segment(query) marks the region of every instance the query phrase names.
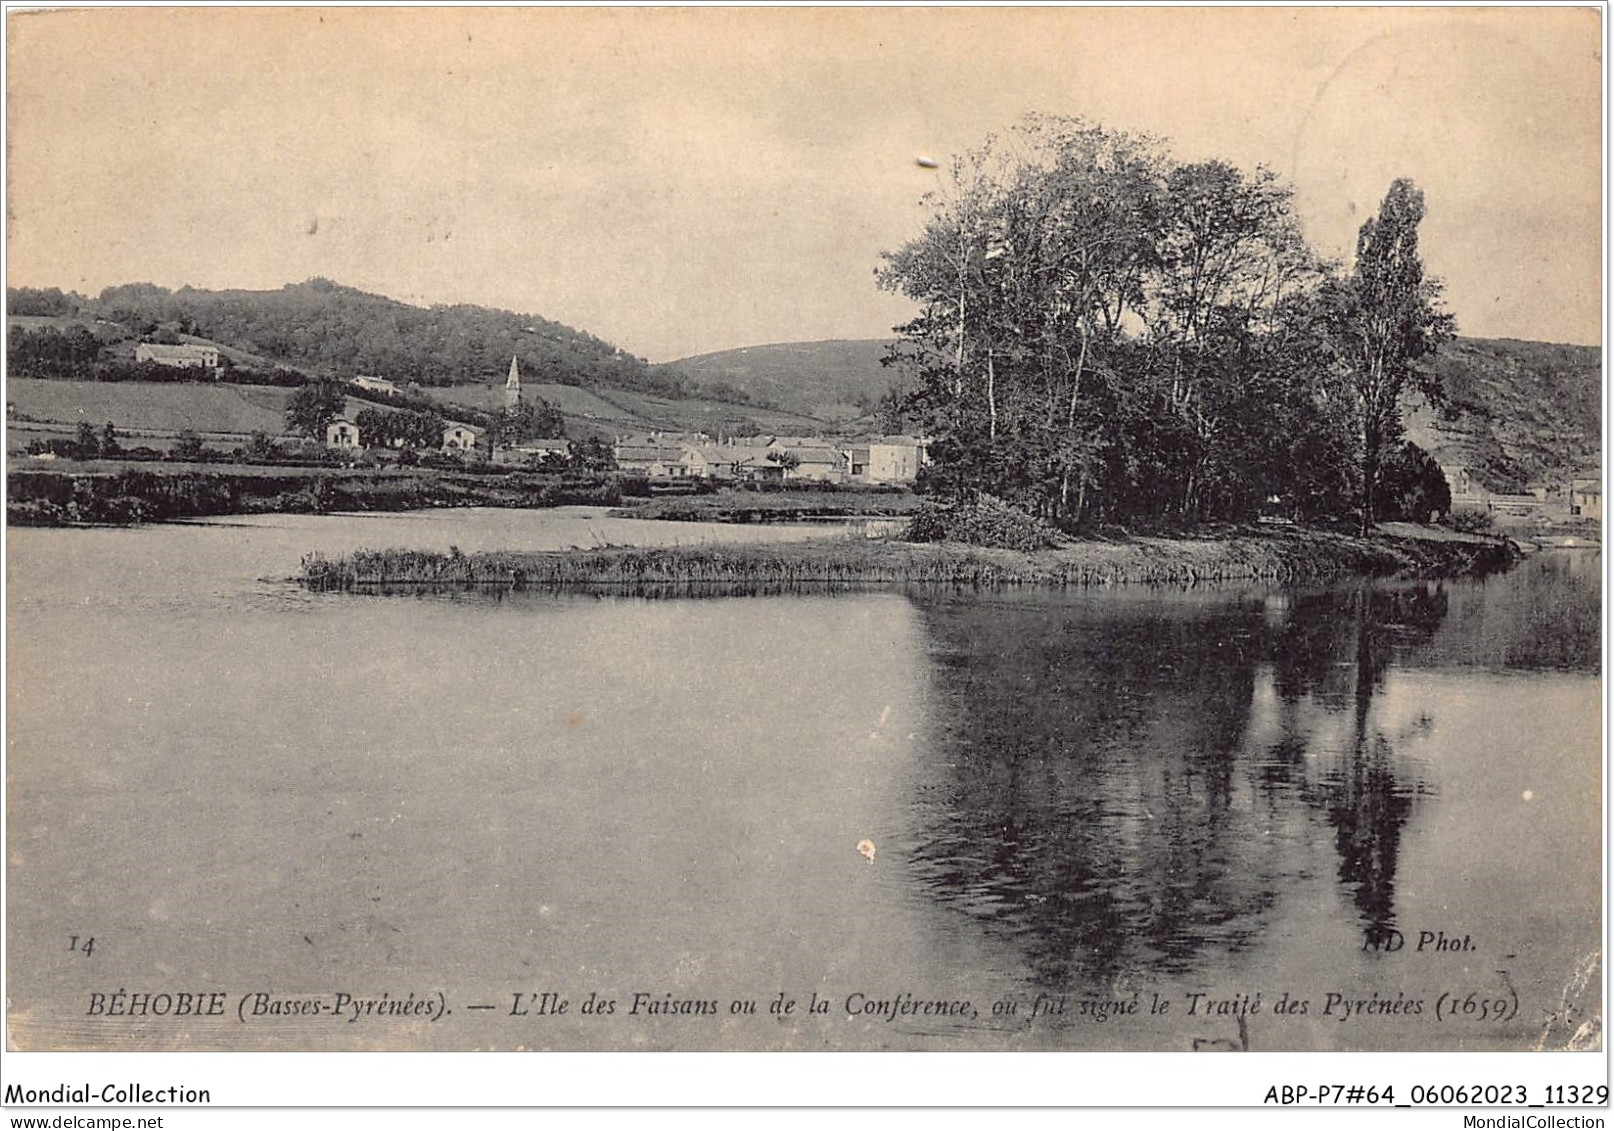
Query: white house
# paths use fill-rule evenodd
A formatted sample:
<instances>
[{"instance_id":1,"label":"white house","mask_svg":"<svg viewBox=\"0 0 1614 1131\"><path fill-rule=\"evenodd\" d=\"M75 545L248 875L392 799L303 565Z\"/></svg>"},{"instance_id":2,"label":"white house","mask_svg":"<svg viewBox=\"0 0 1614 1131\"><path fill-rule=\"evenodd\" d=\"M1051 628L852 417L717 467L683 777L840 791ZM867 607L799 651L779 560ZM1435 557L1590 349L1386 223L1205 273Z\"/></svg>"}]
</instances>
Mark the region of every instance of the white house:
<instances>
[{"instance_id":1,"label":"white house","mask_svg":"<svg viewBox=\"0 0 1614 1131\"><path fill-rule=\"evenodd\" d=\"M356 449L360 447L360 433L357 424L343 417L330 422L326 428L326 444L329 449Z\"/></svg>"},{"instance_id":2,"label":"white house","mask_svg":"<svg viewBox=\"0 0 1614 1131\"><path fill-rule=\"evenodd\" d=\"M882 437L868 445L867 478L869 482L890 484L913 483L923 462L923 448L920 442L901 437Z\"/></svg>"},{"instance_id":3,"label":"white house","mask_svg":"<svg viewBox=\"0 0 1614 1131\"><path fill-rule=\"evenodd\" d=\"M475 452L485 432L484 429L460 423L450 423L443 431L442 449L443 453L464 455Z\"/></svg>"},{"instance_id":4,"label":"white house","mask_svg":"<svg viewBox=\"0 0 1614 1131\"><path fill-rule=\"evenodd\" d=\"M395 394L399 392L397 385L392 381L372 376L360 375L352 378L350 383L360 388L381 393Z\"/></svg>"},{"instance_id":5,"label":"white house","mask_svg":"<svg viewBox=\"0 0 1614 1131\"><path fill-rule=\"evenodd\" d=\"M1575 475L1572 480L1570 493L1571 513L1579 516L1601 520L1601 469Z\"/></svg>"},{"instance_id":6,"label":"white house","mask_svg":"<svg viewBox=\"0 0 1614 1131\"><path fill-rule=\"evenodd\" d=\"M215 346L195 344L172 345L153 343L141 343L136 346L135 362L150 362L175 368L217 368L219 364L219 351Z\"/></svg>"}]
</instances>

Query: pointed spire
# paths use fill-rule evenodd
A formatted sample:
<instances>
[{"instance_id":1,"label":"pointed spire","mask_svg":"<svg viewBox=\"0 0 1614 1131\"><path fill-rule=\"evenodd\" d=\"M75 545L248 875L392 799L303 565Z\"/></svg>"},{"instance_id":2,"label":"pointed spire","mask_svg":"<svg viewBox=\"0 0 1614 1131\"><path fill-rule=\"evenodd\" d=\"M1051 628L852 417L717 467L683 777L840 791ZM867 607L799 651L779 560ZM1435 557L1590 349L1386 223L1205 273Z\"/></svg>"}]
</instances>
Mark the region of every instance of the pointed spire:
<instances>
[{"instance_id":1,"label":"pointed spire","mask_svg":"<svg viewBox=\"0 0 1614 1131\"><path fill-rule=\"evenodd\" d=\"M522 400L521 382L517 358L513 354L507 380L504 390L503 399L506 408L511 409L519 408Z\"/></svg>"}]
</instances>

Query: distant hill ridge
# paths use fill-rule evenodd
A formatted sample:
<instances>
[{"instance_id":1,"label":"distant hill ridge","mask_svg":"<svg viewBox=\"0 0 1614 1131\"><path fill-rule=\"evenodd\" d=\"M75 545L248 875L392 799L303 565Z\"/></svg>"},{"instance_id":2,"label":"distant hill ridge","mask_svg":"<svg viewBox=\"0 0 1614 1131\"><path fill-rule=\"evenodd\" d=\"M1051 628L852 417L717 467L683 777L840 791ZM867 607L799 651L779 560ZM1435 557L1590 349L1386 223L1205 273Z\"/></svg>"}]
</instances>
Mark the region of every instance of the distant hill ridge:
<instances>
[{"instance_id":1,"label":"distant hill ridge","mask_svg":"<svg viewBox=\"0 0 1614 1131\"><path fill-rule=\"evenodd\" d=\"M899 376L880 362L894 343L890 339L836 340L768 344L704 354L665 364L660 369L684 374L705 388L748 397L751 401L832 421L868 414Z\"/></svg>"}]
</instances>

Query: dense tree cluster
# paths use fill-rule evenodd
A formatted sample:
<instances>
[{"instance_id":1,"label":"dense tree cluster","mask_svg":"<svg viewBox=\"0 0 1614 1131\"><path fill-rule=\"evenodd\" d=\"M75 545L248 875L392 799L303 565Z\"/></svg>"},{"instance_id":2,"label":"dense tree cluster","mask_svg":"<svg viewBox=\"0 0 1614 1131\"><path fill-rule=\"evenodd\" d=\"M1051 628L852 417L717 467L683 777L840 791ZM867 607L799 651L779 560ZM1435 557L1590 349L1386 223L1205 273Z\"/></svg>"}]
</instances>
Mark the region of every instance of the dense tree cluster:
<instances>
[{"instance_id":1,"label":"dense tree cluster","mask_svg":"<svg viewBox=\"0 0 1614 1131\"><path fill-rule=\"evenodd\" d=\"M1159 142L1070 120L1035 117L956 161L922 236L885 257L881 285L917 300L921 314L903 328L891 361L906 373L900 401L882 406L888 421L903 416L933 437L929 483L939 492L967 498L987 493L1067 527L1095 521L1195 522L1250 517L1274 497L1296 517L1373 516L1379 462L1399 450L1398 395L1410 382L1433 392L1417 365L1452 328L1436 309L1439 287L1422 276L1415 242L1423 199L1409 182L1396 182L1381 214L1364 227L1355 270L1346 276L1309 250L1293 214L1290 190L1268 171L1245 172L1221 161L1177 162Z\"/></svg>"},{"instance_id":2,"label":"dense tree cluster","mask_svg":"<svg viewBox=\"0 0 1614 1131\"><path fill-rule=\"evenodd\" d=\"M564 420L558 409L541 398L533 398L515 406L507 407L492 416L490 426L494 432L495 442L501 447L513 446L528 439L550 439L563 437L565 433Z\"/></svg>"},{"instance_id":3,"label":"dense tree cluster","mask_svg":"<svg viewBox=\"0 0 1614 1131\"><path fill-rule=\"evenodd\" d=\"M440 447L446 422L440 413L433 410L412 410L392 411L368 408L358 411L354 421L359 431L361 442L366 447L397 447L409 449L434 448Z\"/></svg>"},{"instance_id":4,"label":"dense tree cluster","mask_svg":"<svg viewBox=\"0 0 1614 1131\"><path fill-rule=\"evenodd\" d=\"M72 379L92 379L102 348L100 340L85 327L74 325L61 332L46 328L35 329L17 328L9 330L6 336L7 373L14 378L50 377Z\"/></svg>"},{"instance_id":5,"label":"dense tree cluster","mask_svg":"<svg viewBox=\"0 0 1614 1131\"><path fill-rule=\"evenodd\" d=\"M342 416L345 410L347 394L345 383L334 380L321 380L308 383L293 393L285 411L287 431L323 441L326 428L331 422Z\"/></svg>"},{"instance_id":6,"label":"dense tree cluster","mask_svg":"<svg viewBox=\"0 0 1614 1131\"><path fill-rule=\"evenodd\" d=\"M83 296L73 293L64 293L58 288L41 288L20 287L7 289L7 311L9 315L27 316L64 317L73 315L84 301Z\"/></svg>"}]
</instances>

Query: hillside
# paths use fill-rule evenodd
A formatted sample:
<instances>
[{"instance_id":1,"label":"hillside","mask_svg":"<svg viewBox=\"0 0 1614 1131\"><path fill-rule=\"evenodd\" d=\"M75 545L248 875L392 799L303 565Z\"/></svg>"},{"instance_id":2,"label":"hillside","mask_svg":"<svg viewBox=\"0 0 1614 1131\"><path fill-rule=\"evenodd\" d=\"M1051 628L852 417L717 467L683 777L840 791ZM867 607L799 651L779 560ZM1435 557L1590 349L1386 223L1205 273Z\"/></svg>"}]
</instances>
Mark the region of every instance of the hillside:
<instances>
[{"instance_id":1,"label":"hillside","mask_svg":"<svg viewBox=\"0 0 1614 1131\"><path fill-rule=\"evenodd\" d=\"M502 381L512 356L519 357L524 374L533 381L582 386L605 385L673 395L683 392L675 376L653 373L649 364L587 333L537 316L468 305L414 306L318 278L271 291L214 291L185 287L175 291L143 282L110 287L94 297L8 288L8 312L21 329L48 316L100 327L116 325L145 340L168 333L168 340L203 339L240 354L312 373L348 377L362 373L425 386Z\"/></svg>"},{"instance_id":2,"label":"hillside","mask_svg":"<svg viewBox=\"0 0 1614 1131\"><path fill-rule=\"evenodd\" d=\"M1578 470L1601 465L1602 363L1600 348L1523 341L1460 338L1441 349L1434 364L1445 385L1445 402L1437 408L1420 404L1406 415L1408 437L1432 453L1451 476L1453 467L1467 468L1472 478L1489 491L1511 493L1532 486L1557 487Z\"/></svg>"},{"instance_id":3,"label":"hillside","mask_svg":"<svg viewBox=\"0 0 1614 1131\"><path fill-rule=\"evenodd\" d=\"M718 395L738 393L755 404L812 416L825 421L837 421L868 414L895 380L897 374L880 363L892 342L876 339L771 344L717 352L682 359L656 368L681 374Z\"/></svg>"}]
</instances>

